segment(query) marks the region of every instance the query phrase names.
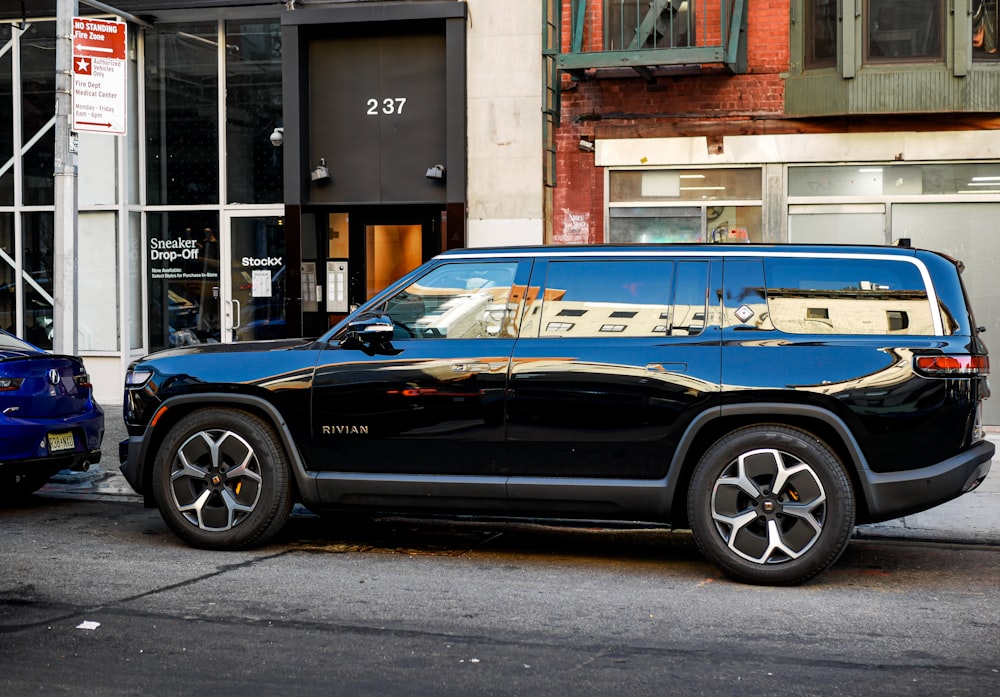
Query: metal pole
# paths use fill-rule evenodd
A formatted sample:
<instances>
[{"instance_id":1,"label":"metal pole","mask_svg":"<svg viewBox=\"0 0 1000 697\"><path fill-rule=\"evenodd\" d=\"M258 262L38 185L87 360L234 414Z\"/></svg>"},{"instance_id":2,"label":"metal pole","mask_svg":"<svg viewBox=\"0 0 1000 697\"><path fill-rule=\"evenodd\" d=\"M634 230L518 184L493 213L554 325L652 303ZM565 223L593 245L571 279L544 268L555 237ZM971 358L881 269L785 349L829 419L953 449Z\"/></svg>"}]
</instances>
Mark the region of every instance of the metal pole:
<instances>
[{"instance_id":1,"label":"metal pole","mask_svg":"<svg viewBox=\"0 0 1000 697\"><path fill-rule=\"evenodd\" d=\"M54 200L55 208L53 272L54 326L53 350L57 353L78 354L78 228L77 224L78 202L77 160L76 135L70 131L73 93L72 55L73 19L78 13L78 0L57 0L56 41L56 110L54 164Z\"/></svg>"}]
</instances>

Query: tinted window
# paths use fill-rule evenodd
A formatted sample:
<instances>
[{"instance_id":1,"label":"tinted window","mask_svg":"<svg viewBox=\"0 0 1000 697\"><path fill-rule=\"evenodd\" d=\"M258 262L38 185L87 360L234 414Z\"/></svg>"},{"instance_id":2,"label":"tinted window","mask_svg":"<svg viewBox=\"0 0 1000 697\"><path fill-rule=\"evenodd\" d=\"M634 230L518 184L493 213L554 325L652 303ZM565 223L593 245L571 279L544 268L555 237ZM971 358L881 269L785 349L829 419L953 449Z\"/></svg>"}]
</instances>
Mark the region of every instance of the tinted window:
<instances>
[{"instance_id":1,"label":"tinted window","mask_svg":"<svg viewBox=\"0 0 1000 697\"><path fill-rule=\"evenodd\" d=\"M677 281L673 305L673 311L669 333L673 336L686 336L700 334L707 324L708 276L709 266L707 262L694 261L677 263Z\"/></svg>"},{"instance_id":2,"label":"tinted window","mask_svg":"<svg viewBox=\"0 0 1000 697\"><path fill-rule=\"evenodd\" d=\"M765 266L768 306L772 323L778 330L793 333L895 334L934 334L931 308L923 280L916 266L903 261L854 259L766 259Z\"/></svg>"},{"instance_id":3,"label":"tinted window","mask_svg":"<svg viewBox=\"0 0 1000 697\"><path fill-rule=\"evenodd\" d=\"M511 290L517 266L516 262L465 262L440 265L386 301L385 311L396 325L394 339L425 338L482 338L513 337L516 332L513 322L517 304L511 307Z\"/></svg>"},{"instance_id":4,"label":"tinted window","mask_svg":"<svg viewBox=\"0 0 1000 697\"><path fill-rule=\"evenodd\" d=\"M574 261L549 263L541 312L540 337L560 336L591 337L666 335L671 322L670 301L675 265L670 261Z\"/></svg>"}]
</instances>

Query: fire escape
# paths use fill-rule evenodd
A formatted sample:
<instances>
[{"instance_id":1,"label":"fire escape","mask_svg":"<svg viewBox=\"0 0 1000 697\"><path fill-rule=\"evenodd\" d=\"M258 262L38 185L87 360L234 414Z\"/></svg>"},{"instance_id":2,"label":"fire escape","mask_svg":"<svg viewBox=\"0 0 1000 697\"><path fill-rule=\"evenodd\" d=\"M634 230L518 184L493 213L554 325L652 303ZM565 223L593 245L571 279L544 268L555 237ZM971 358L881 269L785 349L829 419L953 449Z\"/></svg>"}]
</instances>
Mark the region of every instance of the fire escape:
<instances>
[{"instance_id":1,"label":"fire escape","mask_svg":"<svg viewBox=\"0 0 1000 697\"><path fill-rule=\"evenodd\" d=\"M555 186L555 130L560 120L561 87L564 73L576 80L635 74L651 82L660 74L695 73L703 66L723 66L734 74L746 73L747 67L746 25L748 0L543 0L543 63L545 67L545 127L544 140L546 151L545 184Z\"/></svg>"}]
</instances>

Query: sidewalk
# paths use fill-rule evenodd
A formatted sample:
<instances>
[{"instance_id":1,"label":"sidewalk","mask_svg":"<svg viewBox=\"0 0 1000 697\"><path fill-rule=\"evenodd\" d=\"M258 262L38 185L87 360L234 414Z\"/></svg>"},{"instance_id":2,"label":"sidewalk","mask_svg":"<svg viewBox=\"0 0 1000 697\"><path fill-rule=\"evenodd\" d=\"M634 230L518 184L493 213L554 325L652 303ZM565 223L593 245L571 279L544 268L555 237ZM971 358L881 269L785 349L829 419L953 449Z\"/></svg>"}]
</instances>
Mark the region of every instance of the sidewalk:
<instances>
[{"instance_id":1,"label":"sidewalk","mask_svg":"<svg viewBox=\"0 0 1000 697\"><path fill-rule=\"evenodd\" d=\"M994 458L990 474L977 489L956 499L924 512L885 522L856 527L854 537L861 539L905 539L949 543L991 545L1000 546L1000 428L988 433L988 438L998 446L998 454ZM101 463L84 473L57 474L41 491L46 495L88 499L112 497L141 502L142 498L133 491L118 470L118 443L127 436L122 420L120 407L106 407L106 430ZM306 510L296 506L296 512Z\"/></svg>"}]
</instances>

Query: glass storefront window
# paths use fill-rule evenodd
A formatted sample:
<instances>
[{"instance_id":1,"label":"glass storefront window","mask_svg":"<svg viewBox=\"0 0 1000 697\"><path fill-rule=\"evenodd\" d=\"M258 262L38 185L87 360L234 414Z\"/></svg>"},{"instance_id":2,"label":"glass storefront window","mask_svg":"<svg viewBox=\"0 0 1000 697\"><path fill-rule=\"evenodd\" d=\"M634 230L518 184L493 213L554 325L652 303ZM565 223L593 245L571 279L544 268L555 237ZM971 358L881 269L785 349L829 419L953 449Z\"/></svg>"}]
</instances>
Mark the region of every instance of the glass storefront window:
<instances>
[{"instance_id":1,"label":"glass storefront window","mask_svg":"<svg viewBox=\"0 0 1000 697\"><path fill-rule=\"evenodd\" d=\"M27 205L52 205L54 201L54 164L55 66L55 26L53 22L31 23L20 39L22 104L21 113L23 142L27 143L37 136L42 136L23 157L23 202Z\"/></svg>"},{"instance_id":2,"label":"glass storefront window","mask_svg":"<svg viewBox=\"0 0 1000 697\"><path fill-rule=\"evenodd\" d=\"M217 203L219 198L218 48L219 32L216 22L166 25L146 33L145 74L147 201L154 205L191 205Z\"/></svg>"},{"instance_id":3,"label":"glass storefront window","mask_svg":"<svg viewBox=\"0 0 1000 697\"><path fill-rule=\"evenodd\" d=\"M608 237L608 243L640 243L703 242L704 238L701 220L701 209L697 207L677 207L673 208L655 207L616 207L610 209Z\"/></svg>"},{"instance_id":4,"label":"glass storefront window","mask_svg":"<svg viewBox=\"0 0 1000 697\"><path fill-rule=\"evenodd\" d=\"M758 168L706 169L673 170L612 170L609 174L609 213L607 241L613 243L762 242L762 205L748 205L746 201L759 202L762 197L762 171Z\"/></svg>"},{"instance_id":5,"label":"glass storefront window","mask_svg":"<svg viewBox=\"0 0 1000 697\"><path fill-rule=\"evenodd\" d=\"M282 124L281 32L279 21L226 22L226 45L236 47L226 53L226 79L227 197L230 203L275 203L283 201L282 178L282 148L271 145L270 136Z\"/></svg>"},{"instance_id":6,"label":"glass storefront window","mask_svg":"<svg viewBox=\"0 0 1000 697\"><path fill-rule=\"evenodd\" d=\"M10 206L14 204L13 132L14 114L13 93L12 52L9 47L14 26L4 27L0 33L0 205Z\"/></svg>"},{"instance_id":7,"label":"glass storefront window","mask_svg":"<svg viewBox=\"0 0 1000 697\"><path fill-rule=\"evenodd\" d=\"M612 203L634 201L673 201L734 200L760 199L762 194L761 171L755 167L734 169L647 170L614 170L610 172L610 199Z\"/></svg>"},{"instance_id":8,"label":"glass storefront window","mask_svg":"<svg viewBox=\"0 0 1000 697\"><path fill-rule=\"evenodd\" d=\"M16 313L16 294L14 232L14 217L12 213L0 213L0 328L17 335L18 331Z\"/></svg>"},{"instance_id":9,"label":"glass storefront window","mask_svg":"<svg viewBox=\"0 0 1000 697\"><path fill-rule=\"evenodd\" d=\"M21 253L24 295L24 328L22 338L44 349L53 349L53 303L54 215L50 212L39 212L23 214L22 245Z\"/></svg>"},{"instance_id":10,"label":"glass storefront window","mask_svg":"<svg viewBox=\"0 0 1000 697\"><path fill-rule=\"evenodd\" d=\"M995 342L1000 333L1000 287L994 261L1000 258L1000 238L996 221L1000 219L1000 202L985 203L956 202L952 203L936 203L894 204L892 208L892 239L909 238L914 247L933 249L942 252L962 261L966 265L962 277L974 311L977 325L986 327L986 343ZM984 406L984 421L989 424L1000 424L1000 400L988 399Z\"/></svg>"},{"instance_id":11,"label":"glass storefront window","mask_svg":"<svg viewBox=\"0 0 1000 697\"><path fill-rule=\"evenodd\" d=\"M175 212L148 215L147 223L149 320L150 350L158 350L171 347L219 342L221 338L220 309L220 271L219 218L215 212Z\"/></svg>"},{"instance_id":12,"label":"glass storefront window","mask_svg":"<svg viewBox=\"0 0 1000 697\"><path fill-rule=\"evenodd\" d=\"M129 213L128 243L128 253L129 261L127 271L127 295L125 300L127 304L127 317L129 345L136 348L145 346L143 330L144 309L143 294L141 231L140 215L136 213Z\"/></svg>"},{"instance_id":13,"label":"glass storefront window","mask_svg":"<svg viewBox=\"0 0 1000 697\"><path fill-rule=\"evenodd\" d=\"M1000 163L943 163L941 164L830 166L789 166L788 176L789 197L875 197L903 195L980 194L1000 193Z\"/></svg>"}]
</instances>

